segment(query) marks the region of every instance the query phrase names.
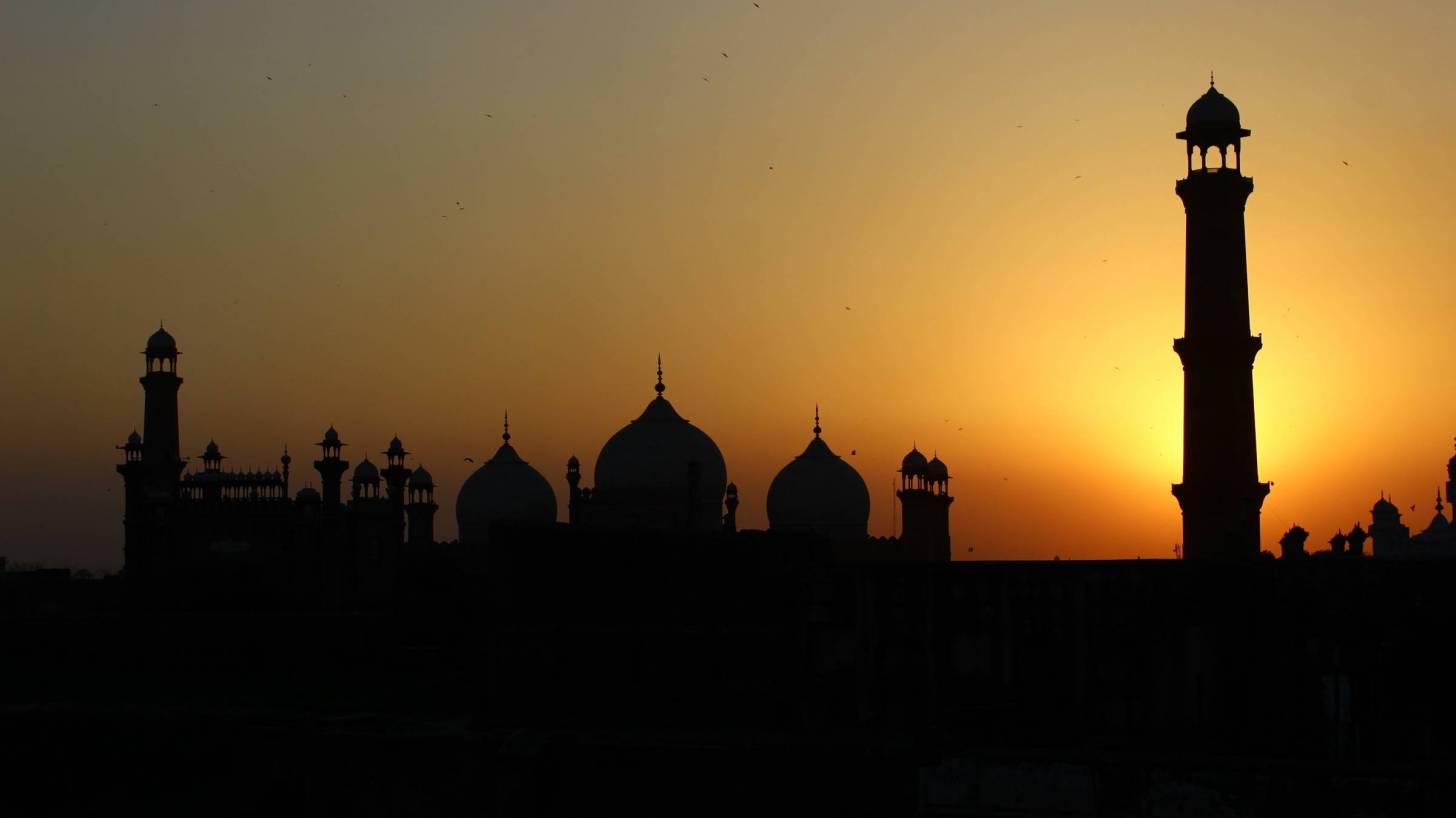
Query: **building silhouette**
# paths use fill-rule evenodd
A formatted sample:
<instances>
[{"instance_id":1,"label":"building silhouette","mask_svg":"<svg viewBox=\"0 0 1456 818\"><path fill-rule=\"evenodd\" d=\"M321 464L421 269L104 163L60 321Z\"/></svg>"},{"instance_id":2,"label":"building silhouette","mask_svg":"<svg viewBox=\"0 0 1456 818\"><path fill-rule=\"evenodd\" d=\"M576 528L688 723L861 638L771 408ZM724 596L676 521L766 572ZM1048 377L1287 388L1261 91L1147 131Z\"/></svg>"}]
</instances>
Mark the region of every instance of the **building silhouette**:
<instances>
[{"instance_id":1,"label":"building silhouette","mask_svg":"<svg viewBox=\"0 0 1456 818\"><path fill-rule=\"evenodd\" d=\"M508 528L517 540L532 530L544 538L557 526L607 543L666 534L713 540L753 534L737 530L738 491L713 438L680 415L666 398L660 358L653 398L640 416L606 440L596 461L595 486L581 486L580 461L573 456L567 464L568 521L559 524L556 495L549 482L514 449L507 415L499 449L463 482L455 499L459 539L445 544L435 539L436 485L428 470L405 464L410 453L396 434L382 451L383 469L366 454L352 469L339 432L331 424L318 442L318 488L306 485L292 494L292 458L286 446L275 467L245 470L225 469L222 448L211 439L201 454L202 471L194 473L180 454L178 350L173 337L161 328L147 341L144 432L129 435L118 470L125 482L125 573L131 588L156 604L177 607L231 606L330 610L379 607L398 597L400 579L423 563L469 573L483 570L495 532ZM949 560L948 473L942 461L920 459L924 467L906 475L900 492L905 530L901 538L871 538L867 531L871 500L862 477L822 441L817 409L813 437L806 449L778 474L767 495L771 533L827 542L832 558L852 560Z\"/></svg>"},{"instance_id":2,"label":"building silhouette","mask_svg":"<svg viewBox=\"0 0 1456 818\"><path fill-rule=\"evenodd\" d=\"M567 461L568 521L559 524L552 486L515 452L507 425L498 451L459 488L460 543L434 542L435 483L395 436L378 466L367 455L351 470L334 427L320 440L319 485L291 492L291 456L262 471L225 470L223 449L209 440L195 474L179 452L177 343L162 330L147 343L145 426L122 445L127 569L121 579L76 581L65 572L0 572L8 666L0 678L0 754L22 794L16 814L77 813L139 804L143 813L257 814L284 804L324 814L513 815L646 814L783 812L787 814L1051 815L1449 815L1456 800L1456 708L1445 641L1456 610L1456 562L1428 559L1456 553L1441 493L1428 528L1413 537L1383 493L1368 526L1373 557L1364 559L1365 526L1335 533L1329 551L1307 554L1308 531L1296 525L1280 540L1285 560L1257 560L1259 502L1249 372L1259 339L1248 337L1241 208L1251 186L1237 171L1238 113L1212 90L1189 114L1189 177L1178 185L1189 212L1189 328L1176 345L1187 371L1186 475L1175 491L1184 509L1189 561L949 562L949 468L912 447L899 468L904 537L865 537L870 502L858 471L828 448L817 415L810 443L780 471L768 493L769 532L738 530L738 495L717 445L666 402L661 374L647 410L604 443L592 486L583 486L579 459ZM228 609L211 616L132 616L124 603L180 590ZM259 598L341 612L250 611ZM1207 153L1233 147L1235 168L1209 168Z\"/></svg>"},{"instance_id":3,"label":"building silhouette","mask_svg":"<svg viewBox=\"0 0 1456 818\"><path fill-rule=\"evenodd\" d=\"M405 467L406 450L397 436L383 452L387 468L381 470L366 455L351 474L347 501L341 483L351 464L341 454L347 445L331 425L318 443L322 456L314 462L321 490L306 485L290 497L292 458L285 447L276 467L240 470L223 468L227 456L213 439L200 455L203 470L193 473L180 454L178 348L171 334L160 328L148 339L146 352L144 432L133 432L121 447L124 461L115 467L124 479L124 573L134 598L165 607L231 607L329 609L378 606L392 597L405 560L406 536L416 547L433 541L434 485L427 471Z\"/></svg>"},{"instance_id":4,"label":"building silhouette","mask_svg":"<svg viewBox=\"0 0 1456 818\"><path fill-rule=\"evenodd\" d=\"M1184 558L1196 560L1232 560L1253 558L1260 553L1259 513L1270 486L1258 479L1252 376L1253 361L1263 342L1250 334L1249 303L1243 210L1254 183L1241 173L1241 141L1251 133L1241 126L1238 108L1215 88L1211 77L1209 90L1188 109L1186 129L1177 134L1187 147L1187 177L1178 181L1175 189L1186 211L1186 268L1185 335L1173 342L1185 371L1183 481L1172 487L1183 513Z\"/></svg>"}]
</instances>

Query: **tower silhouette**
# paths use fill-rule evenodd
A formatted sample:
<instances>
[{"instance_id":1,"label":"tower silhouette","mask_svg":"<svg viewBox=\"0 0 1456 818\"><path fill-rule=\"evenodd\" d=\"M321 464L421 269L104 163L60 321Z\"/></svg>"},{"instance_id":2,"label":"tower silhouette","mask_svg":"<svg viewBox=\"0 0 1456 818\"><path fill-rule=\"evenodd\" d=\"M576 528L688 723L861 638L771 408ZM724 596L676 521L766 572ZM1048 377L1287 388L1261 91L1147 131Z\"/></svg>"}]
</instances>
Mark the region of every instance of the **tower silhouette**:
<instances>
[{"instance_id":1,"label":"tower silhouette","mask_svg":"<svg viewBox=\"0 0 1456 818\"><path fill-rule=\"evenodd\" d=\"M325 511L332 512L341 505L341 477L348 468L350 463L341 459L341 450L346 444L341 441L335 428L331 425L318 445L322 451L321 459L314 461L314 467L321 475L322 498Z\"/></svg>"},{"instance_id":2,"label":"tower silhouette","mask_svg":"<svg viewBox=\"0 0 1456 818\"><path fill-rule=\"evenodd\" d=\"M1209 90L1188 109L1186 130L1175 135L1187 143L1188 175L1174 187L1186 211L1186 268L1185 335L1173 342L1185 372L1183 481L1171 488L1183 512L1185 558L1199 560L1232 560L1256 557L1260 547L1260 510L1270 486L1258 480L1252 376L1253 359L1262 346L1261 338L1251 336L1243 208L1253 188L1252 179L1241 174L1241 140L1251 132L1241 126L1237 107L1214 88L1211 76ZM1218 166L1210 165L1210 152L1218 153Z\"/></svg>"},{"instance_id":3,"label":"tower silhouette","mask_svg":"<svg viewBox=\"0 0 1456 818\"><path fill-rule=\"evenodd\" d=\"M404 507L408 517L408 541L411 546L418 548L430 546L434 541L433 517L438 509L434 496L435 485L429 472L422 465L413 471L408 480L407 496L408 502Z\"/></svg>"},{"instance_id":4,"label":"tower silhouette","mask_svg":"<svg viewBox=\"0 0 1456 818\"><path fill-rule=\"evenodd\" d=\"M905 548L905 558L918 561L950 561L951 555L948 516L949 507L954 499L948 493L948 468L937 456L929 461L912 445L912 450L902 460L901 487L896 494L900 501L902 512L902 531L900 538Z\"/></svg>"},{"instance_id":5,"label":"tower silhouette","mask_svg":"<svg viewBox=\"0 0 1456 818\"><path fill-rule=\"evenodd\" d=\"M174 338L161 326L149 337L145 350L146 374L140 379L145 395L142 460L147 465L149 492L154 495L175 494L176 483L183 464L180 455L178 407L178 392L183 381L177 374L177 360L179 353Z\"/></svg>"}]
</instances>

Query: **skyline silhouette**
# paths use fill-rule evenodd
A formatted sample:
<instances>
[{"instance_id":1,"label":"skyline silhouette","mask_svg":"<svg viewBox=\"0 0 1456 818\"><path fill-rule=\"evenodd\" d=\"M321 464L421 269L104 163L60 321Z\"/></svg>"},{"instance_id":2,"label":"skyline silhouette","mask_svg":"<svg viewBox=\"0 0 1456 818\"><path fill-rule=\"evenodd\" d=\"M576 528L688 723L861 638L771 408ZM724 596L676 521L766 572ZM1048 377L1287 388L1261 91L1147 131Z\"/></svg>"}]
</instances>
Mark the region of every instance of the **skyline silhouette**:
<instances>
[{"instance_id":1,"label":"skyline silhouette","mask_svg":"<svg viewBox=\"0 0 1456 818\"><path fill-rule=\"evenodd\" d=\"M358 442L404 437L441 485L456 486L496 445L496 415L509 407L544 468L593 448L635 413L644 363L661 350L694 422L713 431L745 499L763 497L775 472L803 446L805 407L826 406L838 454L850 451L872 497L871 533L889 534L894 468L910 442L935 447L957 472L952 541L977 544L974 558L1166 557L1183 537L1166 486L1178 479L1181 393L1165 340L1178 334L1180 223L1171 184L1183 168L1169 136L1210 65L1260 131L1249 158L1262 180L1249 217L1253 320L1278 355L1261 354L1255 385L1262 470L1280 484L1264 515L1264 548L1297 522L1324 539L1384 491L1425 514L1451 432L1451 389L1437 376L1449 344L1445 164L1427 135L1443 127L1440 79L1415 56L1452 23L1450 9L1405 7L1363 24L1333 14L1317 38L1279 10L1254 25L1160 9L1128 31L1129 7L1066 12L1062 31L1028 12L929 6L898 14L851 4L833 21L797 6L689 11L663 4L613 12L591 9L388 12L373 21L333 9L201 11L166 21L158 13L7 8L3 27L19 121L38 123L0 136L17 164L3 235L19 287L6 306L4 370L25 387L0 414L22 446L5 485L1 538L11 559L115 570L119 499L109 449L141 420L130 394L137 331L164 317L192 353L181 448L194 455L214 436L239 465L261 467L334 421ZM453 537L453 492L443 492L439 537ZM739 525L762 527L762 503L744 503ZM1357 70L1352 52L1382 71Z\"/></svg>"},{"instance_id":2,"label":"skyline silhouette","mask_svg":"<svg viewBox=\"0 0 1456 818\"><path fill-rule=\"evenodd\" d=\"M1444 375L1456 341L1455 204L1445 134L1456 131L1456 82L1438 61L1456 32L1456 6L1421 3L1309 7L1167 3L917 4L538 0L194 3L0 5L0 172L7 290L0 316L1 425L11 442L0 498L0 734L10 813L474 815L1421 815L1456 813L1456 707L1443 640L1456 609L1456 384Z\"/></svg>"}]
</instances>

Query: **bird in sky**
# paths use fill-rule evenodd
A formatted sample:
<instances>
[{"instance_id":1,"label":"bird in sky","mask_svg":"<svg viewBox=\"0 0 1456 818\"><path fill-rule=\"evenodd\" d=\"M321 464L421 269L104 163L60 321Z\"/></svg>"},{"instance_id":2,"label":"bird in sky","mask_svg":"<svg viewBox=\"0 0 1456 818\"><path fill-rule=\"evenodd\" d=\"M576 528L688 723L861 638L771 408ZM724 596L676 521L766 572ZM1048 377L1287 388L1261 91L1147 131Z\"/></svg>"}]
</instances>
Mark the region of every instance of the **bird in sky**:
<instances>
[{"instance_id":1,"label":"bird in sky","mask_svg":"<svg viewBox=\"0 0 1456 818\"><path fill-rule=\"evenodd\" d=\"M271 76L267 76L265 75L267 80L271 81L273 79Z\"/></svg>"},{"instance_id":2,"label":"bird in sky","mask_svg":"<svg viewBox=\"0 0 1456 818\"><path fill-rule=\"evenodd\" d=\"M469 457L465 457L464 459L463 457L464 462L475 463L474 459Z\"/></svg>"},{"instance_id":3,"label":"bird in sky","mask_svg":"<svg viewBox=\"0 0 1456 818\"><path fill-rule=\"evenodd\" d=\"M720 52L720 53L724 58L728 58L729 55L725 52Z\"/></svg>"},{"instance_id":4,"label":"bird in sky","mask_svg":"<svg viewBox=\"0 0 1456 818\"><path fill-rule=\"evenodd\" d=\"M857 454L857 450L853 449L851 451L851 455L853 456Z\"/></svg>"},{"instance_id":5,"label":"bird in sky","mask_svg":"<svg viewBox=\"0 0 1456 818\"><path fill-rule=\"evenodd\" d=\"M1342 160L1342 165L1343 163L1346 167L1347 166L1349 165L1348 161Z\"/></svg>"},{"instance_id":6,"label":"bird in sky","mask_svg":"<svg viewBox=\"0 0 1456 818\"><path fill-rule=\"evenodd\" d=\"M851 310L852 308L849 306L845 306L846 311L847 310Z\"/></svg>"}]
</instances>

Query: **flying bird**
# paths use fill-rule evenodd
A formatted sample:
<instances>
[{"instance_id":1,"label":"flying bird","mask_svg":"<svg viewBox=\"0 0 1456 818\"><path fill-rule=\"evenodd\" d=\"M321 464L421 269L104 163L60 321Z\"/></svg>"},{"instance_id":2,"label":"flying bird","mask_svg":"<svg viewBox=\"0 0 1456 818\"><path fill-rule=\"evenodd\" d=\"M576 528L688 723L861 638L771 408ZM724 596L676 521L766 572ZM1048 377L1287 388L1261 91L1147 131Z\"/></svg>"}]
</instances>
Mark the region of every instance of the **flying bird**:
<instances>
[{"instance_id":1,"label":"flying bird","mask_svg":"<svg viewBox=\"0 0 1456 818\"><path fill-rule=\"evenodd\" d=\"M857 454L857 450L853 449L851 451L851 455L853 456Z\"/></svg>"},{"instance_id":2,"label":"flying bird","mask_svg":"<svg viewBox=\"0 0 1456 818\"><path fill-rule=\"evenodd\" d=\"M720 52L720 53L724 58L728 58L729 55L725 52Z\"/></svg>"},{"instance_id":3,"label":"flying bird","mask_svg":"<svg viewBox=\"0 0 1456 818\"><path fill-rule=\"evenodd\" d=\"M753 4L755 8L760 8L760 7L759 3L755 2Z\"/></svg>"},{"instance_id":4,"label":"flying bird","mask_svg":"<svg viewBox=\"0 0 1456 818\"><path fill-rule=\"evenodd\" d=\"M474 458L466 457L462 459L464 460L464 462L474 463L475 461L472 459Z\"/></svg>"},{"instance_id":5,"label":"flying bird","mask_svg":"<svg viewBox=\"0 0 1456 818\"><path fill-rule=\"evenodd\" d=\"M1347 166L1349 165L1348 161L1342 160L1342 165L1343 163L1346 167Z\"/></svg>"},{"instance_id":6,"label":"flying bird","mask_svg":"<svg viewBox=\"0 0 1456 818\"><path fill-rule=\"evenodd\" d=\"M271 76L266 76L266 79L270 81L273 79Z\"/></svg>"},{"instance_id":7,"label":"flying bird","mask_svg":"<svg viewBox=\"0 0 1456 818\"><path fill-rule=\"evenodd\" d=\"M851 310L852 308L849 306L845 306L846 311L847 310Z\"/></svg>"}]
</instances>

